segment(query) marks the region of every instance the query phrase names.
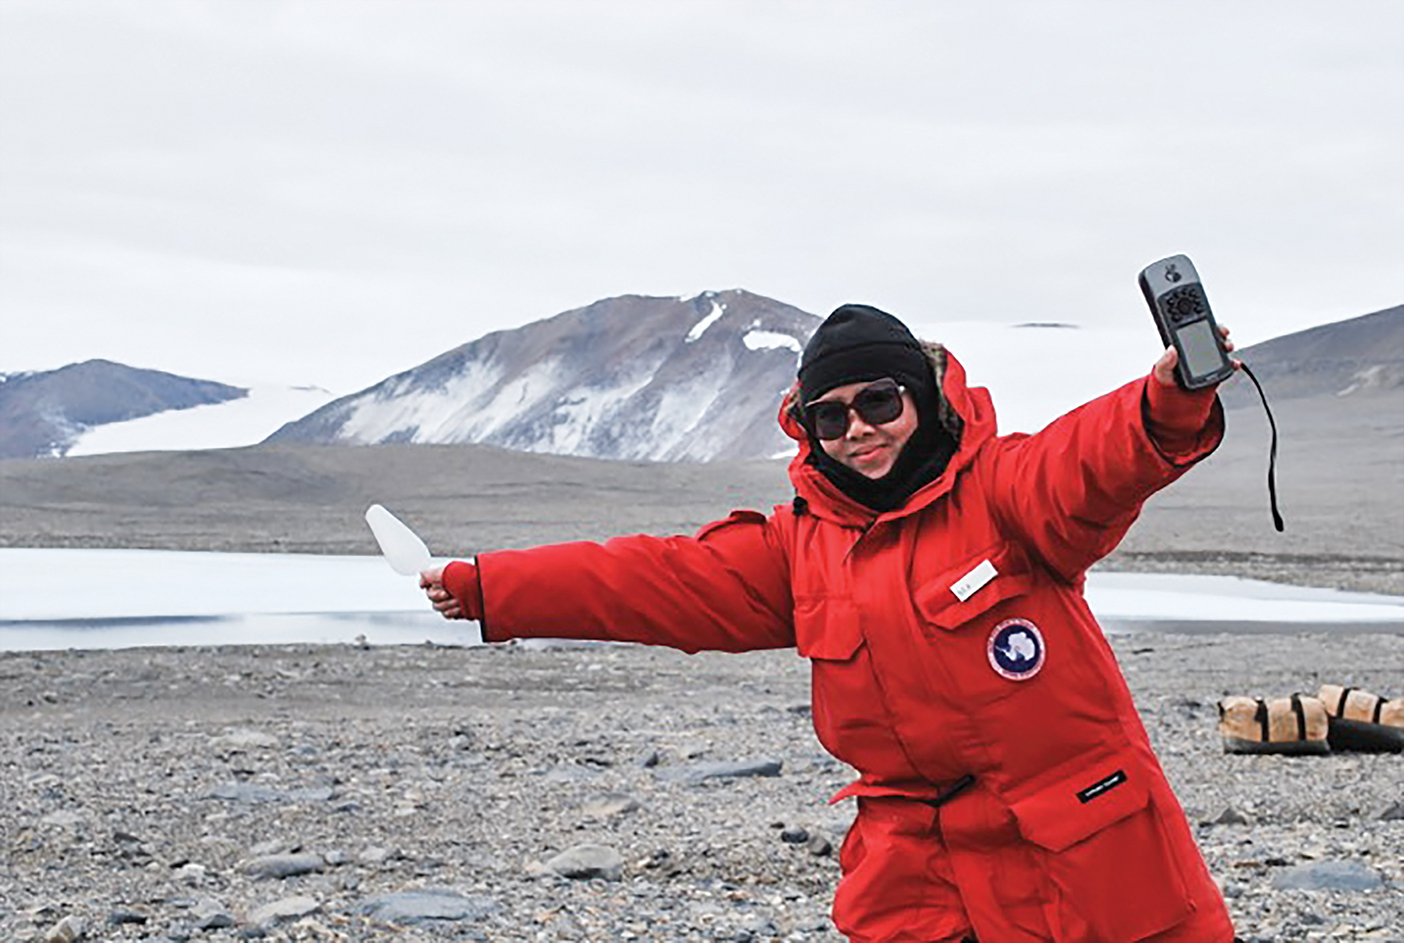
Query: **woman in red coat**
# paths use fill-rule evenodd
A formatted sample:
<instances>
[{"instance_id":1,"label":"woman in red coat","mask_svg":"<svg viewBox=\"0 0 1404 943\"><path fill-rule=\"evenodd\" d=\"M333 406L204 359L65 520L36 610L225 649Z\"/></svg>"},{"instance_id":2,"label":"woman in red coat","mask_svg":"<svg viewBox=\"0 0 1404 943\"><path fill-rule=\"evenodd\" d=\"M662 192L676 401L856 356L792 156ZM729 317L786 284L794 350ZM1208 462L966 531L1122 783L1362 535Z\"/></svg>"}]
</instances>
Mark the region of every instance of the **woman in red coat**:
<instances>
[{"instance_id":1,"label":"woman in red coat","mask_svg":"<svg viewBox=\"0 0 1404 943\"><path fill-rule=\"evenodd\" d=\"M1086 570L1118 544L1146 499L1216 448L1223 431L1222 411L1213 390L1186 392L1175 384L1173 349L1144 377L1070 412L1035 435L998 436L988 391L966 386L962 366L939 345L921 344L898 319L869 306L845 305L827 319L805 347L797 382L781 407L780 422L800 446L789 470L797 497L768 516L741 510L689 537L636 536L486 554L422 574L429 599L445 617L480 619L487 641L536 636L636 641L694 651L796 647L812 664L814 724L824 747L862 775L835 798L857 797L858 813L843 846L833 918L854 941L1027 941L1227 943L1234 937L1227 911L1154 754L1117 664L1081 593Z\"/></svg>"}]
</instances>

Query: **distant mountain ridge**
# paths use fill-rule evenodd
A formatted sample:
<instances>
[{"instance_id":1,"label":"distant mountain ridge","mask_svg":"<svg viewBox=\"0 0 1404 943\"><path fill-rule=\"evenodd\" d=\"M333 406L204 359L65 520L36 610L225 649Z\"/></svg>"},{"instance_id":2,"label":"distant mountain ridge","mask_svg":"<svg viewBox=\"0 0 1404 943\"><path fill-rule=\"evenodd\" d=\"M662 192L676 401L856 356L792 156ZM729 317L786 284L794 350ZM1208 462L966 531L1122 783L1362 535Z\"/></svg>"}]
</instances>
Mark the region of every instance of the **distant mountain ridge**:
<instances>
[{"instance_id":1,"label":"distant mountain ridge","mask_svg":"<svg viewBox=\"0 0 1404 943\"><path fill-rule=\"evenodd\" d=\"M606 299L516 329L491 333L362 391L337 400L275 432L266 442L377 444L383 443L486 444L514 450L627 460L686 461L768 458L793 446L775 424L776 404L793 381L799 352L821 320L816 316L775 300L737 289L681 298L628 295Z\"/></svg>"},{"instance_id":2,"label":"distant mountain ridge","mask_svg":"<svg viewBox=\"0 0 1404 943\"><path fill-rule=\"evenodd\" d=\"M49 371L0 375L0 458L61 457L87 428L173 410L227 401L247 395L247 390L218 382L184 377L160 371L136 368L97 358Z\"/></svg>"},{"instance_id":3,"label":"distant mountain ridge","mask_svg":"<svg viewBox=\"0 0 1404 943\"><path fill-rule=\"evenodd\" d=\"M629 460L768 459L793 448L774 422L779 397L792 382L798 354L821 319L792 306L737 289L685 298L629 295L602 300L532 324L487 335L341 399L225 385L98 360L42 372L0 375L0 458L74 456L111 452L239 447L257 442L483 444L519 451ZM1364 415L1378 434L1404 429L1404 305L1270 339L1241 351L1290 428L1294 411L1342 411L1335 427ZM972 334L967 323L947 322L917 327L919 333L951 342L976 385L989 385L999 408L1002 431L1032 431L1062 412L1136 375L1143 367L1133 363L1123 378L1121 361L1106 354L1134 340L1058 324L986 325ZM1063 358L1077 373L1054 388L1027 381L1027 364L1051 356ZM1239 378L1221 390L1230 409L1260 408L1251 384Z\"/></svg>"},{"instance_id":4,"label":"distant mountain ridge","mask_svg":"<svg viewBox=\"0 0 1404 943\"><path fill-rule=\"evenodd\" d=\"M1367 397L1404 387L1404 304L1373 313L1323 325L1264 341L1242 351L1243 359L1261 380L1270 398L1292 399L1310 396ZM1248 383L1236 382L1224 390L1223 399L1229 407L1257 401L1257 396Z\"/></svg>"}]
</instances>

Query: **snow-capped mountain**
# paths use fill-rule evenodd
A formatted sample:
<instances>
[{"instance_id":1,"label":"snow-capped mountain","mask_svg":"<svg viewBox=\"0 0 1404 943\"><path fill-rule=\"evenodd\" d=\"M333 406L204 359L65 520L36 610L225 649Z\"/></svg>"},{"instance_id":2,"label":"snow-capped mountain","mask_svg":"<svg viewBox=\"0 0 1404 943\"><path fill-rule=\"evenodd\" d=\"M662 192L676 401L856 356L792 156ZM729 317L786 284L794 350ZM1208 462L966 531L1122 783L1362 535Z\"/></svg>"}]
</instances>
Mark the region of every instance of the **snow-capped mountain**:
<instances>
[{"instance_id":1,"label":"snow-capped mountain","mask_svg":"<svg viewBox=\"0 0 1404 943\"><path fill-rule=\"evenodd\" d=\"M136 368L104 360L91 360L48 371L0 375L0 458L63 456L91 428L169 411L234 400L245 397L248 390L217 382L183 377L159 371Z\"/></svg>"},{"instance_id":2,"label":"snow-capped mountain","mask_svg":"<svg viewBox=\"0 0 1404 943\"><path fill-rule=\"evenodd\" d=\"M793 381L799 352L821 319L794 307L738 289L683 298L630 295L607 299L517 329L489 334L360 392L341 398L275 432L269 442L487 444L515 450L630 460L697 461L772 457L793 447L774 421L780 397Z\"/></svg>"}]
</instances>

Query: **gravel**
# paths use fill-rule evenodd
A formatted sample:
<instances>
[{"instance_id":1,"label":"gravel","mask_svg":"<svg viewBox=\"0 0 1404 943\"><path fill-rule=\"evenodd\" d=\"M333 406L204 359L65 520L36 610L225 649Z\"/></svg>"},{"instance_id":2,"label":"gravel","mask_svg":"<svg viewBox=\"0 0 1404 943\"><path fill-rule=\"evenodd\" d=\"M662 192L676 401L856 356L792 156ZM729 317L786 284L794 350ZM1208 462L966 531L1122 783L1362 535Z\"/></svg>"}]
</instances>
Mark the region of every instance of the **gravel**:
<instances>
[{"instance_id":1,"label":"gravel","mask_svg":"<svg viewBox=\"0 0 1404 943\"><path fill-rule=\"evenodd\" d=\"M806 664L791 652L691 656L634 646L457 647L240 646L0 654L0 940L360 940L395 934L411 940L839 940L826 915L838 873L836 850L853 813L852 803L826 804L853 772L824 753L810 731ZM1398 697L1404 676L1404 636L1187 635L1138 633L1113 638L1148 728L1245 940L1404 940L1404 755L1342 754L1319 757L1225 755L1217 738L1215 701L1224 694L1283 695L1335 681Z\"/></svg>"}]
</instances>

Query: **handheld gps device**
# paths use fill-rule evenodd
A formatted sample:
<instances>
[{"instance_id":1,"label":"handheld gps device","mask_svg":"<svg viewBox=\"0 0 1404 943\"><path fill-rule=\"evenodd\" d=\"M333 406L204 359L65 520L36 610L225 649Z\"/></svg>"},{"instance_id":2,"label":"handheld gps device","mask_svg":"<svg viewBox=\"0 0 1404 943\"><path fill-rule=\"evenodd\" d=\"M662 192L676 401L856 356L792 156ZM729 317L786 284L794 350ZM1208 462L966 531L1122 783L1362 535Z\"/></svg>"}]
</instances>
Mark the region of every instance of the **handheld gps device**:
<instances>
[{"instance_id":1,"label":"handheld gps device","mask_svg":"<svg viewBox=\"0 0 1404 943\"><path fill-rule=\"evenodd\" d=\"M1174 346L1178 352L1177 379L1185 389L1198 389L1216 384L1233 375L1235 369L1223 347L1221 336L1196 270L1186 255L1174 255L1151 264L1140 272L1138 281L1166 346Z\"/></svg>"}]
</instances>

